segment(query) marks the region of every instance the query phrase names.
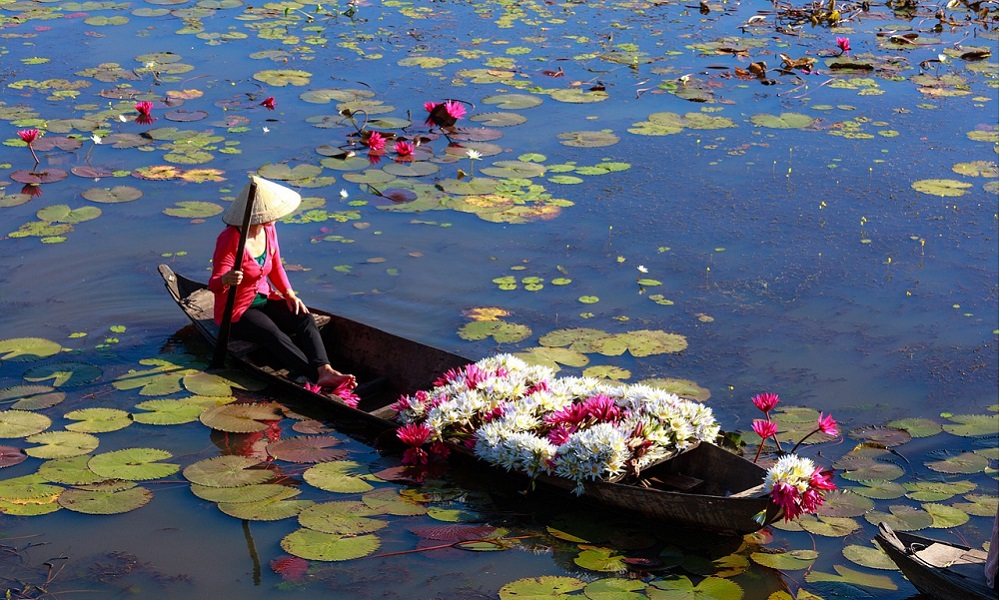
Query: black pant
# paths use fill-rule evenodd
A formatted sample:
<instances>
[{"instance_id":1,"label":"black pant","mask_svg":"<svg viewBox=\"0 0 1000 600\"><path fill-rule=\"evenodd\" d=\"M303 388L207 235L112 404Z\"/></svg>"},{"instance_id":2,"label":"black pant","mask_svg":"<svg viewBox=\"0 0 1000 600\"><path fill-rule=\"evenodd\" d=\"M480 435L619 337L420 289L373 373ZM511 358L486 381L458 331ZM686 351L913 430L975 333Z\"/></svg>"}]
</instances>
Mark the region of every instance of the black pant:
<instances>
[{"instance_id":1,"label":"black pant","mask_svg":"<svg viewBox=\"0 0 1000 600\"><path fill-rule=\"evenodd\" d=\"M234 337L256 343L271 352L279 366L288 369L292 376L303 375L315 383L317 376L317 368L330 362L313 315L304 313L293 314L284 300L268 300L266 304L257 308L248 308L238 321L232 323L231 330Z\"/></svg>"}]
</instances>

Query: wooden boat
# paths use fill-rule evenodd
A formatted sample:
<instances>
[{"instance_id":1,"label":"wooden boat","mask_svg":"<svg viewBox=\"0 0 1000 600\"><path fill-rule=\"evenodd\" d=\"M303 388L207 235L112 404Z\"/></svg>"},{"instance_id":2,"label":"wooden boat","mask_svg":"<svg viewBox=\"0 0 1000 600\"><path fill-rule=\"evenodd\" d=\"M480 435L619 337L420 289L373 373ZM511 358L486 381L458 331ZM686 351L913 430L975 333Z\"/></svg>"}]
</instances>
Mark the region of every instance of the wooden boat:
<instances>
[{"instance_id":1,"label":"wooden boat","mask_svg":"<svg viewBox=\"0 0 1000 600\"><path fill-rule=\"evenodd\" d=\"M689 451L642 471L644 486L600 481L588 483L583 497L605 506L628 511L658 522L728 534L744 534L756 531L780 517L778 507L763 495L764 469L742 457L711 444L699 444ZM287 373L267 365L268 354L265 350L245 341L229 340L228 355L244 367L277 384L281 389L302 399L322 403L337 416L339 426L346 420L352 420L374 432L391 432L399 425L392 420L395 413L389 406L402 396L433 388L434 380L447 370L462 367L474 361L467 358L400 337L343 317L310 307L317 320L332 363L341 371L353 373L360 383L356 391L361 400L355 409L327 396L311 392L288 378ZM167 265L159 265L159 271L170 294L208 343L215 344L219 329L213 318L214 296L204 284L174 273ZM575 486L563 478L542 476L538 481L555 490L570 490ZM753 518L763 511L765 517L763 525Z\"/></svg>"},{"instance_id":2,"label":"wooden boat","mask_svg":"<svg viewBox=\"0 0 1000 600\"><path fill-rule=\"evenodd\" d=\"M925 596L938 600L987 600L995 600L998 596L997 589L987 586L985 572L986 552L957 544L945 542L901 531L895 531L885 523L880 523L876 541L918 591Z\"/></svg>"}]
</instances>

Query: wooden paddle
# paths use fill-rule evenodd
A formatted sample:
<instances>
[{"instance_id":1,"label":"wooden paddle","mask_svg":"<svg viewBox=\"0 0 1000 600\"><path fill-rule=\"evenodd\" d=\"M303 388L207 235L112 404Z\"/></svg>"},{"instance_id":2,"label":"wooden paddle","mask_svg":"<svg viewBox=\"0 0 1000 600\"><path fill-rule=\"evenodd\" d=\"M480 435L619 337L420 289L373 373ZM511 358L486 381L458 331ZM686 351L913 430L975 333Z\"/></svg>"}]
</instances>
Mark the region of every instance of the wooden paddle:
<instances>
[{"instance_id":1,"label":"wooden paddle","mask_svg":"<svg viewBox=\"0 0 1000 600\"><path fill-rule=\"evenodd\" d=\"M229 289L218 336L217 343L210 368L216 369L224 367L236 296L238 286L234 285ZM254 207L257 186L256 181L251 180L245 212L234 262L234 269L242 271L242 263L251 219Z\"/></svg>"}]
</instances>

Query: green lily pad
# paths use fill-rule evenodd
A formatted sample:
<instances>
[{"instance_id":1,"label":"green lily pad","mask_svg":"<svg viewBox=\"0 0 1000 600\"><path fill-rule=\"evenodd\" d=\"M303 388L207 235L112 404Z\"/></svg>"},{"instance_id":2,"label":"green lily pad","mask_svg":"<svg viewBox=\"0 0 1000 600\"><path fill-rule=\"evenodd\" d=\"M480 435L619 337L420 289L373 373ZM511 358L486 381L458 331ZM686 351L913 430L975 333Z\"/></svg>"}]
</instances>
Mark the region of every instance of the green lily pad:
<instances>
[{"instance_id":1,"label":"green lily pad","mask_svg":"<svg viewBox=\"0 0 1000 600\"><path fill-rule=\"evenodd\" d=\"M907 492L906 497L917 501L926 502L934 502L948 499L954 496L967 493L977 488L976 485L968 481L947 482L935 481L917 481L902 484Z\"/></svg>"},{"instance_id":2,"label":"green lily pad","mask_svg":"<svg viewBox=\"0 0 1000 600\"><path fill-rule=\"evenodd\" d=\"M777 129L805 129L812 126L815 122L814 118L808 115L797 113L783 113L779 115L760 114L752 116L750 120L755 126Z\"/></svg>"},{"instance_id":3,"label":"green lily pad","mask_svg":"<svg viewBox=\"0 0 1000 600\"><path fill-rule=\"evenodd\" d=\"M789 552L775 553L754 552L749 556L754 562L763 566L784 571L787 570L800 570L810 568L818 556L818 552L811 550L794 550Z\"/></svg>"},{"instance_id":4,"label":"green lily pad","mask_svg":"<svg viewBox=\"0 0 1000 600\"><path fill-rule=\"evenodd\" d=\"M99 444L99 438L86 433L66 431L53 431L34 434L25 438L25 442L41 445L36 447L24 449L26 454L35 458L47 459L72 457L86 454L97 448Z\"/></svg>"},{"instance_id":5,"label":"green lily pad","mask_svg":"<svg viewBox=\"0 0 1000 600\"><path fill-rule=\"evenodd\" d=\"M891 447L903 444L911 440L912 436L905 430L901 428L882 426L864 426L851 429L847 435L852 438L880 444L887 447Z\"/></svg>"},{"instance_id":6,"label":"green lily pad","mask_svg":"<svg viewBox=\"0 0 1000 600\"><path fill-rule=\"evenodd\" d=\"M492 336L497 343L511 343L524 340L531 335L531 330L526 326L499 320L494 321L473 321L462 326L458 332L459 337L468 340L481 340Z\"/></svg>"},{"instance_id":7,"label":"green lily pad","mask_svg":"<svg viewBox=\"0 0 1000 600\"><path fill-rule=\"evenodd\" d=\"M306 71L296 70L288 70L263 70L258 72L253 75L253 79L267 84L272 86L283 87L287 85L300 86L309 85L312 74Z\"/></svg>"},{"instance_id":8,"label":"green lily pad","mask_svg":"<svg viewBox=\"0 0 1000 600\"><path fill-rule=\"evenodd\" d=\"M584 596L589 600L641 600L647 597L639 592L646 589L647 584L640 580L617 578L604 578L590 582L584 589Z\"/></svg>"},{"instance_id":9,"label":"green lily pad","mask_svg":"<svg viewBox=\"0 0 1000 600\"><path fill-rule=\"evenodd\" d=\"M12 338L0 340L0 359L12 361L30 361L50 357L62 351L62 346L55 342L42 338Z\"/></svg>"},{"instance_id":10,"label":"green lily pad","mask_svg":"<svg viewBox=\"0 0 1000 600\"><path fill-rule=\"evenodd\" d=\"M171 453L164 450L149 448L129 448L96 455L89 460L88 467L96 474L109 479L121 479L129 481L139 481L157 479L172 475L180 469L178 464L156 462L172 457Z\"/></svg>"},{"instance_id":11,"label":"green lily pad","mask_svg":"<svg viewBox=\"0 0 1000 600\"><path fill-rule=\"evenodd\" d=\"M515 355L530 364L536 365L545 366L557 371L561 369L560 365L564 365L574 367L581 367L586 366L589 362L589 358L585 355L579 352L564 348L554 348L534 347L523 351L515 353Z\"/></svg>"},{"instance_id":12,"label":"green lily pad","mask_svg":"<svg viewBox=\"0 0 1000 600\"><path fill-rule=\"evenodd\" d=\"M21 385L0 390L0 403L11 403L9 408L20 410L37 410L57 405L64 401L66 394L60 391L56 391L54 387L41 385Z\"/></svg>"},{"instance_id":13,"label":"green lily pad","mask_svg":"<svg viewBox=\"0 0 1000 600\"><path fill-rule=\"evenodd\" d=\"M106 479L92 472L87 465L91 457L86 455L47 460L38 468L38 475L51 482L77 486L97 483Z\"/></svg>"},{"instance_id":14,"label":"green lily pad","mask_svg":"<svg viewBox=\"0 0 1000 600\"><path fill-rule=\"evenodd\" d=\"M583 589L586 585L583 581L570 577L550 575L516 580L501 586L498 592L500 600L538 600L560 598L579 590Z\"/></svg>"},{"instance_id":15,"label":"green lily pad","mask_svg":"<svg viewBox=\"0 0 1000 600\"><path fill-rule=\"evenodd\" d=\"M32 412L19 410L5 410L0 412L0 438L23 438L43 431L49 428L52 422L50 418L44 415Z\"/></svg>"},{"instance_id":16,"label":"green lily pad","mask_svg":"<svg viewBox=\"0 0 1000 600\"><path fill-rule=\"evenodd\" d=\"M206 409L199 417L203 424L213 429L233 433L247 433L266 430L269 426L268 421L282 420L281 406L276 403L262 403L260 404L231 404Z\"/></svg>"},{"instance_id":17,"label":"green lily pad","mask_svg":"<svg viewBox=\"0 0 1000 600\"><path fill-rule=\"evenodd\" d=\"M372 509L382 513L400 516L415 516L425 514L427 510L425 506L417 502L408 499L400 495L396 489L386 488L367 493L362 496L362 502Z\"/></svg>"},{"instance_id":18,"label":"green lily pad","mask_svg":"<svg viewBox=\"0 0 1000 600\"><path fill-rule=\"evenodd\" d=\"M998 510L998 497L981 494L969 494L963 497L968 502L955 502L951 506L974 516L992 517L996 515Z\"/></svg>"},{"instance_id":19,"label":"green lily pad","mask_svg":"<svg viewBox=\"0 0 1000 600\"><path fill-rule=\"evenodd\" d=\"M575 564L581 567L592 571L617 573L626 571L626 566L622 559L625 557L619 554L613 549L584 545L580 545L581 551L573 560Z\"/></svg>"},{"instance_id":20,"label":"green lily pad","mask_svg":"<svg viewBox=\"0 0 1000 600\"><path fill-rule=\"evenodd\" d=\"M195 395L213 397L224 397L233 395L234 389L243 390L258 391L263 389L266 384L259 379L242 370L225 369L210 373L203 371L190 371L185 373L182 380L183 387Z\"/></svg>"},{"instance_id":21,"label":"green lily pad","mask_svg":"<svg viewBox=\"0 0 1000 600\"><path fill-rule=\"evenodd\" d=\"M873 525L877 525L881 522L887 523L892 529L900 531L915 531L931 526L934 517L927 511L904 505L889 506L889 513L878 511L872 511L864 515L866 520Z\"/></svg>"},{"instance_id":22,"label":"green lily pad","mask_svg":"<svg viewBox=\"0 0 1000 600\"><path fill-rule=\"evenodd\" d=\"M297 489L283 486L285 488L281 493L271 497L251 502L218 503L218 507L224 513L237 519L252 521L275 521L295 517L315 503L310 500L288 500L301 492Z\"/></svg>"},{"instance_id":23,"label":"green lily pad","mask_svg":"<svg viewBox=\"0 0 1000 600\"><path fill-rule=\"evenodd\" d=\"M942 197L956 197L964 195L968 193L967 189L973 187L973 184L956 180L944 179L926 179L917 181L911 184L913 189L922 193Z\"/></svg>"},{"instance_id":24,"label":"green lily pad","mask_svg":"<svg viewBox=\"0 0 1000 600\"><path fill-rule=\"evenodd\" d=\"M1000 415L996 414L990 415L949 415L947 418L953 423L945 424L941 427L949 433L965 437L971 437L994 434L995 435L1000 427Z\"/></svg>"},{"instance_id":25,"label":"green lily pad","mask_svg":"<svg viewBox=\"0 0 1000 600\"><path fill-rule=\"evenodd\" d=\"M515 113L488 112L484 113L479 113L471 116L470 121L478 123L488 127L507 127L519 125L527 122L527 118L519 114Z\"/></svg>"},{"instance_id":26,"label":"green lily pad","mask_svg":"<svg viewBox=\"0 0 1000 600\"><path fill-rule=\"evenodd\" d=\"M740 600L743 596L743 589L737 582L718 577L707 577L703 579L695 586L687 576L672 576L665 578L653 579L647 589L647 596L652 600Z\"/></svg>"},{"instance_id":27,"label":"green lily pad","mask_svg":"<svg viewBox=\"0 0 1000 600\"><path fill-rule=\"evenodd\" d=\"M256 502L280 496L287 497L287 486L275 484L251 484L238 487L212 487L192 483L190 487L193 494L201 499L217 503L225 503Z\"/></svg>"},{"instance_id":28,"label":"green lily pad","mask_svg":"<svg viewBox=\"0 0 1000 600\"><path fill-rule=\"evenodd\" d=\"M342 441L332 436L297 436L272 442L266 447L269 455L276 459L298 463L316 463L343 459L347 454L345 450L339 449L331 449L332 446L339 445Z\"/></svg>"},{"instance_id":29,"label":"green lily pad","mask_svg":"<svg viewBox=\"0 0 1000 600\"><path fill-rule=\"evenodd\" d=\"M173 425L187 423L198 420L201 413L206 409L205 405L187 400L154 399L136 404L137 411L132 413L132 417L135 422L152 425Z\"/></svg>"},{"instance_id":30,"label":"green lily pad","mask_svg":"<svg viewBox=\"0 0 1000 600\"><path fill-rule=\"evenodd\" d=\"M242 456L228 455L204 459L185 467L182 474L189 482L208 487L237 487L264 483L275 477L271 471L264 469L254 468L261 464L259 460Z\"/></svg>"},{"instance_id":31,"label":"green lily pad","mask_svg":"<svg viewBox=\"0 0 1000 600\"><path fill-rule=\"evenodd\" d=\"M584 369L583 376L601 379L621 380L625 380L631 377L631 372L623 368L611 365L597 365Z\"/></svg>"},{"instance_id":32,"label":"green lily pad","mask_svg":"<svg viewBox=\"0 0 1000 600\"><path fill-rule=\"evenodd\" d=\"M121 185L108 188L91 188L83 191L81 195L86 199L90 201L105 204L123 203L133 201L142 197L142 191L134 187Z\"/></svg>"},{"instance_id":33,"label":"green lily pad","mask_svg":"<svg viewBox=\"0 0 1000 600\"><path fill-rule=\"evenodd\" d=\"M139 394L143 396L162 396L172 394L181 391L180 381L185 375L195 371L169 361L160 359L144 359L139 361L142 365L152 365L154 368L143 371L132 371L116 378L112 384L117 390L129 390L140 388Z\"/></svg>"},{"instance_id":34,"label":"green lily pad","mask_svg":"<svg viewBox=\"0 0 1000 600\"><path fill-rule=\"evenodd\" d=\"M75 410L63 415L67 419L79 422L69 424L64 427L70 431L89 433L101 433L119 430L129 426L133 422L128 412L118 409L98 407Z\"/></svg>"},{"instance_id":35,"label":"green lily pad","mask_svg":"<svg viewBox=\"0 0 1000 600\"><path fill-rule=\"evenodd\" d=\"M804 514L797 519L798 523L802 530L818 535L829 537L845 537L861 528L860 524L852 518L828 516L821 515L817 517Z\"/></svg>"},{"instance_id":36,"label":"green lily pad","mask_svg":"<svg viewBox=\"0 0 1000 600\"><path fill-rule=\"evenodd\" d=\"M940 452L939 454L947 456L941 460L927 462L926 466L931 469L938 472L956 474L970 474L982 472L989 466L989 458L972 452L966 452L958 454L953 454L946 452Z\"/></svg>"},{"instance_id":37,"label":"green lily pad","mask_svg":"<svg viewBox=\"0 0 1000 600\"><path fill-rule=\"evenodd\" d=\"M373 486L360 477L368 474L367 469L362 469L359 463L352 461L335 461L321 464L311 467L301 474L304 480L315 487L325 491L340 493L363 493L373 489Z\"/></svg>"},{"instance_id":38,"label":"green lily pad","mask_svg":"<svg viewBox=\"0 0 1000 600\"><path fill-rule=\"evenodd\" d=\"M482 99L483 104L493 105L499 108L509 110L518 110L536 107L542 103L542 99L536 96L524 94L500 94L502 95L489 96Z\"/></svg>"},{"instance_id":39,"label":"green lily pad","mask_svg":"<svg viewBox=\"0 0 1000 600\"><path fill-rule=\"evenodd\" d=\"M575 104L583 104L600 102L606 100L610 97L606 92L598 90L594 91L590 91L577 88L565 88L555 90L550 93L550 97L560 102Z\"/></svg>"},{"instance_id":40,"label":"green lily pad","mask_svg":"<svg viewBox=\"0 0 1000 600\"><path fill-rule=\"evenodd\" d=\"M912 436L916 438L927 437L934 435L942 431L942 426L937 422L929 419L921 418L909 418L892 421L886 425L891 427L897 427L905 430Z\"/></svg>"},{"instance_id":41,"label":"green lily pad","mask_svg":"<svg viewBox=\"0 0 1000 600\"><path fill-rule=\"evenodd\" d=\"M969 515L960 509L939 504L931 503L924 503L920 506L933 517L933 523L929 526L932 528L940 528L944 529L957 527L965 523L969 520Z\"/></svg>"},{"instance_id":42,"label":"green lily pad","mask_svg":"<svg viewBox=\"0 0 1000 600\"><path fill-rule=\"evenodd\" d=\"M60 506L72 511L87 514L118 514L128 512L144 506L152 498L152 494L148 489L138 486L119 491L100 491L77 489L67 489L60 494L58 501Z\"/></svg>"},{"instance_id":43,"label":"green lily pad","mask_svg":"<svg viewBox=\"0 0 1000 600\"><path fill-rule=\"evenodd\" d=\"M560 143L565 146L587 148L594 147L603 147L616 145L621 139L610 130L602 130L600 131L579 131L562 133L557 135L558 139L562 140Z\"/></svg>"},{"instance_id":44,"label":"green lily pad","mask_svg":"<svg viewBox=\"0 0 1000 600\"><path fill-rule=\"evenodd\" d=\"M878 546L863 546L851 544L844 547L842 550L844 557L858 565L869 568L885 570L894 570L898 569L894 562Z\"/></svg>"},{"instance_id":45,"label":"green lily pad","mask_svg":"<svg viewBox=\"0 0 1000 600\"><path fill-rule=\"evenodd\" d=\"M898 589L895 583L887 576L878 575L860 572L841 565L834 565L833 567L837 574L826 573L819 571L810 571L805 576L806 581L811 583L826 582L832 582L843 583L851 585L878 589L893 590Z\"/></svg>"},{"instance_id":46,"label":"green lily pad","mask_svg":"<svg viewBox=\"0 0 1000 600\"><path fill-rule=\"evenodd\" d=\"M91 206L86 206L74 209L71 208L67 205L52 205L37 211L36 215L40 220L52 223L58 223L77 224L98 218L102 213L101 209Z\"/></svg>"},{"instance_id":47,"label":"green lily pad","mask_svg":"<svg viewBox=\"0 0 1000 600\"><path fill-rule=\"evenodd\" d=\"M372 554L380 547L380 541L376 536L369 534L357 536L345 536L320 532L302 528L289 534L282 539L280 543L282 548L291 555L309 560L324 561L343 561L358 558Z\"/></svg>"},{"instance_id":48,"label":"green lily pad","mask_svg":"<svg viewBox=\"0 0 1000 600\"><path fill-rule=\"evenodd\" d=\"M361 502L347 501L343 502L328 502L314 505L303 510L298 516L299 524L305 528L329 534L344 535L354 535L372 533L387 526L388 522L383 520L370 518L373 514L377 514Z\"/></svg>"},{"instance_id":49,"label":"green lily pad","mask_svg":"<svg viewBox=\"0 0 1000 600\"><path fill-rule=\"evenodd\" d=\"M25 371L23 376L25 380L35 382L51 380L54 387L74 387L88 384L98 379L102 374L102 370L98 367L89 364L76 362L57 362L32 367Z\"/></svg>"},{"instance_id":50,"label":"green lily pad","mask_svg":"<svg viewBox=\"0 0 1000 600\"><path fill-rule=\"evenodd\" d=\"M824 495L824 503L817 511L818 515L826 517L855 517L860 516L874 508L874 502L870 499L864 496L854 493L850 490L841 489L828 492Z\"/></svg>"},{"instance_id":51,"label":"green lily pad","mask_svg":"<svg viewBox=\"0 0 1000 600\"><path fill-rule=\"evenodd\" d=\"M872 499L879 499L883 500L899 498L905 494L908 488L903 484L895 482L880 480L862 480L857 482L862 485L857 487L848 488L848 491Z\"/></svg>"},{"instance_id":52,"label":"green lily pad","mask_svg":"<svg viewBox=\"0 0 1000 600\"><path fill-rule=\"evenodd\" d=\"M174 208L167 208L163 210L163 213L169 216L191 219L206 219L221 214L224 209L219 205L211 202L189 201L181 201L176 203Z\"/></svg>"}]
</instances>

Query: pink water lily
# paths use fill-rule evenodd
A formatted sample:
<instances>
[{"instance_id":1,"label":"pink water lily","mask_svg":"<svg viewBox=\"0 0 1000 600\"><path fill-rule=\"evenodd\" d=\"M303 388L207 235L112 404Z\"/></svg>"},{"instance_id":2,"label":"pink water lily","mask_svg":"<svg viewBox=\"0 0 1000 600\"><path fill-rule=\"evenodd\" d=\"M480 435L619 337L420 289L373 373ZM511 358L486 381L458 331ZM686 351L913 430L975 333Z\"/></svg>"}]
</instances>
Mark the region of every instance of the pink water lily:
<instances>
[{"instance_id":1,"label":"pink water lily","mask_svg":"<svg viewBox=\"0 0 1000 600\"><path fill-rule=\"evenodd\" d=\"M275 97L267 97L264 101L259 104L264 107L268 110L275 110Z\"/></svg>"},{"instance_id":2,"label":"pink water lily","mask_svg":"<svg viewBox=\"0 0 1000 600\"><path fill-rule=\"evenodd\" d=\"M452 127L458 119L460 119L467 113L463 103L450 100L440 103L436 103L431 101L424 103L424 107L429 114L425 122L426 125L435 125L441 127Z\"/></svg>"},{"instance_id":3,"label":"pink water lily","mask_svg":"<svg viewBox=\"0 0 1000 600\"><path fill-rule=\"evenodd\" d=\"M837 37L836 42L842 54L849 53L851 49L850 42L849 38L845 37Z\"/></svg>"},{"instance_id":4,"label":"pink water lily","mask_svg":"<svg viewBox=\"0 0 1000 600\"><path fill-rule=\"evenodd\" d=\"M777 394L765 392L754 396L751 399L755 406L763 412L768 413L779 403L779 397Z\"/></svg>"},{"instance_id":5,"label":"pink water lily","mask_svg":"<svg viewBox=\"0 0 1000 600\"><path fill-rule=\"evenodd\" d=\"M777 433L777 424L771 421L762 419L755 419L752 423L752 428L754 432L762 438L761 446L763 445L763 441L773 436Z\"/></svg>"},{"instance_id":6,"label":"pink water lily","mask_svg":"<svg viewBox=\"0 0 1000 600\"><path fill-rule=\"evenodd\" d=\"M384 150L386 142L385 137L380 133L376 131L372 131L365 142L371 151L376 152L380 152Z\"/></svg>"},{"instance_id":7,"label":"pink water lily","mask_svg":"<svg viewBox=\"0 0 1000 600\"><path fill-rule=\"evenodd\" d=\"M837 436L839 432L838 431L837 424L831 414L824 417L822 412L821 412L817 421L817 429L826 435L833 436Z\"/></svg>"},{"instance_id":8,"label":"pink water lily","mask_svg":"<svg viewBox=\"0 0 1000 600\"><path fill-rule=\"evenodd\" d=\"M354 393L350 380L344 379L333 390L332 395L340 399L347 405L355 409L360 401L360 397Z\"/></svg>"},{"instance_id":9,"label":"pink water lily","mask_svg":"<svg viewBox=\"0 0 1000 600\"><path fill-rule=\"evenodd\" d=\"M38 138L40 134L39 130L34 128L25 130L18 131L19 136L27 145L37 166L39 162L32 145L34 141Z\"/></svg>"},{"instance_id":10,"label":"pink water lily","mask_svg":"<svg viewBox=\"0 0 1000 600\"><path fill-rule=\"evenodd\" d=\"M151 116L151 111L153 106L151 102L147 101L136 102L134 106L138 114L135 119L136 122L140 124L150 124L156 119Z\"/></svg>"},{"instance_id":11,"label":"pink water lily","mask_svg":"<svg viewBox=\"0 0 1000 600\"><path fill-rule=\"evenodd\" d=\"M394 150L399 158L411 158L413 154L414 150L414 146L412 143L405 141L397 141L394 146Z\"/></svg>"}]
</instances>

